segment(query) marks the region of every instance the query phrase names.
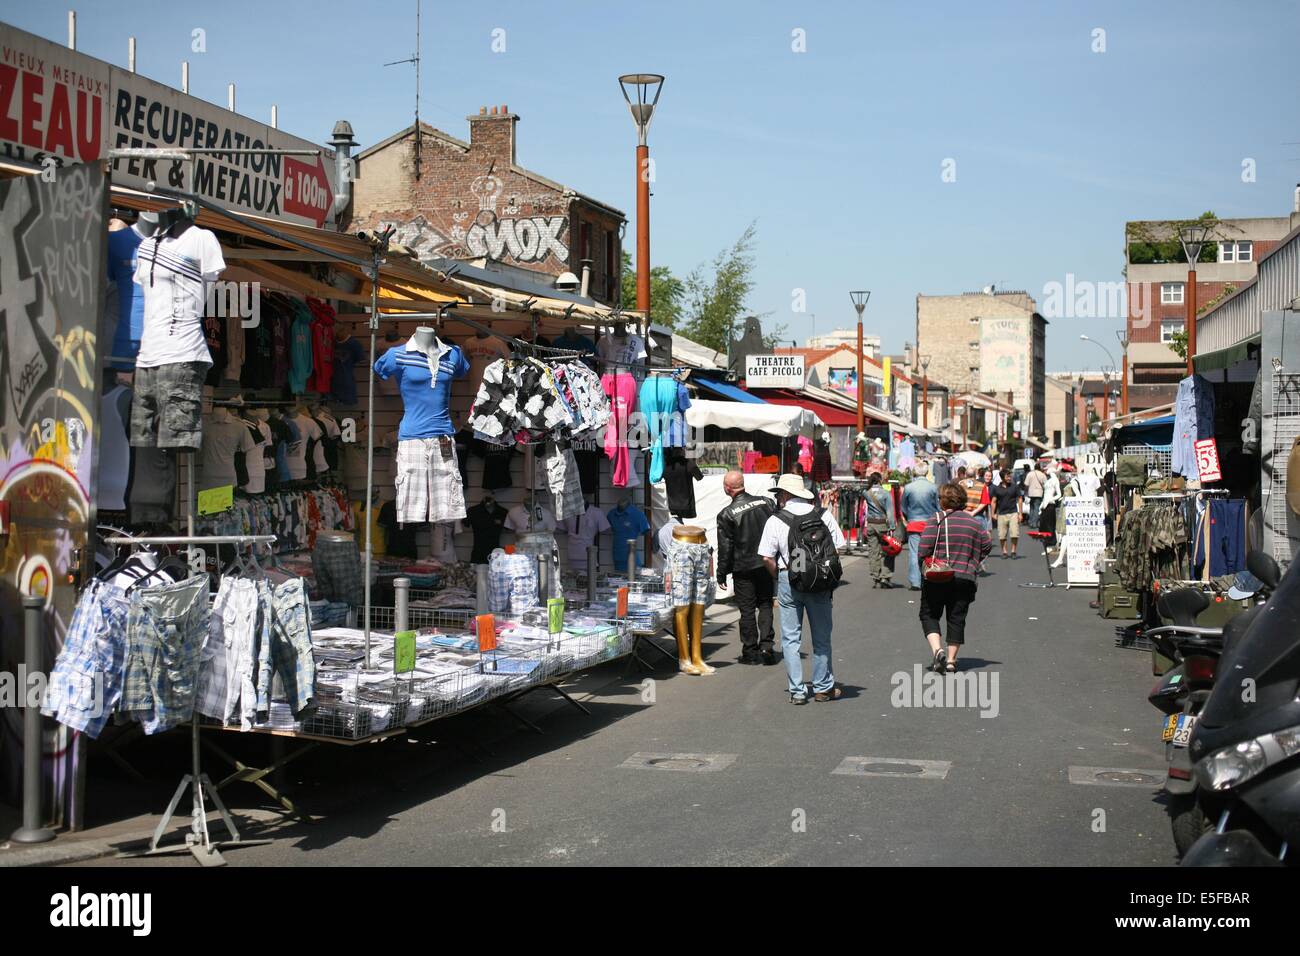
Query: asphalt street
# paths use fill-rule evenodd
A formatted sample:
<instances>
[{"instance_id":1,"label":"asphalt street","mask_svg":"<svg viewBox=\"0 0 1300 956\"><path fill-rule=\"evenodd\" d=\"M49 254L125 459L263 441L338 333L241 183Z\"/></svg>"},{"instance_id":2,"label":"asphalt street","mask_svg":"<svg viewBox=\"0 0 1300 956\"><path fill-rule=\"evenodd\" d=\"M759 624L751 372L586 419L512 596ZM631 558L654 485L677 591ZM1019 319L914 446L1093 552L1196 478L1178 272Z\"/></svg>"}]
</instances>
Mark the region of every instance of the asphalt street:
<instances>
[{"instance_id":1,"label":"asphalt street","mask_svg":"<svg viewBox=\"0 0 1300 956\"><path fill-rule=\"evenodd\" d=\"M226 852L229 865L470 864L743 865L1173 865L1172 843L1157 784L1120 775L1121 786L1071 782L1071 767L1164 772L1157 714L1144 699L1152 681L1149 654L1113 647L1113 626L1087 607L1094 591L1017 587L1047 577L1035 543L1019 561L991 557L969 620L963 671L983 682L984 706L901 707L898 680L928 658L912 591L870 589L862 559L846 561L847 583L835 595L834 670L846 697L832 703L789 704L783 667L739 666L734 610L713 609L705 651L718 670L712 678L677 675L664 662L649 674L607 665L573 689L593 713L585 715L554 697L532 696L526 712L546 733L527 731L504 713L485 711L432 725L419 735L360 748L321 747L291 765L286 781L303 807L320 816L310 826L289 820L253 833L273 842ZM273 806L251 785L225 790L235 809ZM196 865L188 854L147 860L147 864ZM146 860L107 859L97 865L146 865Z\"/></svg>"}]
</instances>

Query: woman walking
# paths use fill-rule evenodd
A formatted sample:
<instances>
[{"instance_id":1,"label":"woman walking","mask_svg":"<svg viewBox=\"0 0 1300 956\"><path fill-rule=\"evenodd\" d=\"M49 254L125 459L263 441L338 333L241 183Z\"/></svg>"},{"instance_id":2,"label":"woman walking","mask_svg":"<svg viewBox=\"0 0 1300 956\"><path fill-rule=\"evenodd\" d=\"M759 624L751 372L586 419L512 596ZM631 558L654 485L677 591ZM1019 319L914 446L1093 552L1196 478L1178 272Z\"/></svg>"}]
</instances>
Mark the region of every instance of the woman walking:
<instances>
[{"instance_id":1,"label":"woman walking","mask_svg":"<svg viewBox=\"0 0 1300 956\"><path fill-rule=\"evenodd\" d=\"M926 524L918 550L924 568L931 557L935 566L924 569L919 613L920 620L933 657L931 668L938 673L955 673L957 655L965 640L965 620L970 605L975 599L977 587L977 572L992 548L991 535L978 518L967 511L967 494L962 485L955 482L943 485L939 494L941 511ZM941 620L947 616L947 650L942 647Z\"/></svg>"}]
</instances>

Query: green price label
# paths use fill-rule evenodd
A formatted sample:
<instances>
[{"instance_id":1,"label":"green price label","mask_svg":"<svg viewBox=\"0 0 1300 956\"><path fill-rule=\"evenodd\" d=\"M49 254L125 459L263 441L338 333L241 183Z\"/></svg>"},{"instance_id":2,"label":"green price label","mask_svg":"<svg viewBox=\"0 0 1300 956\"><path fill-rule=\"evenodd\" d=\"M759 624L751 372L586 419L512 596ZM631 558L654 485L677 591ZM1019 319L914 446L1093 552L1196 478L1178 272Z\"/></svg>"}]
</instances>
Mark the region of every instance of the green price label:
<instances>
[{"instance_id":1,"label":"green price label","mask_svg":"<svg viewBox=\"0 0 1300 956\"><path fill-rule=\"evenodd\" d=\"M551 598L547 600L549 633L554 634L562 632L564 628L564 614L565 602L563 598Z\"/></svg>"},{"instance_id":2,"label":"green price label","mask_svg":"<svg viewBox=\"0 0 1300 956\"><path fill-rule=\"evenodd\" d=\"M412 630L396 633L395 638L394 670L396 674L409 673L415 669L416 655L416 632Z\"/></svg>"},{"instance_id":3,"label":"green price label","mask_svg":"<svg viewBox=\"0 0 1300 956\"><path fill-rule=\"evenodd\" d=\"M197 498L197 509L199 515L208 515L220 513L229 510L233 507L233 485L228 485L199 491Z\"/></svg>"}]
</instances>

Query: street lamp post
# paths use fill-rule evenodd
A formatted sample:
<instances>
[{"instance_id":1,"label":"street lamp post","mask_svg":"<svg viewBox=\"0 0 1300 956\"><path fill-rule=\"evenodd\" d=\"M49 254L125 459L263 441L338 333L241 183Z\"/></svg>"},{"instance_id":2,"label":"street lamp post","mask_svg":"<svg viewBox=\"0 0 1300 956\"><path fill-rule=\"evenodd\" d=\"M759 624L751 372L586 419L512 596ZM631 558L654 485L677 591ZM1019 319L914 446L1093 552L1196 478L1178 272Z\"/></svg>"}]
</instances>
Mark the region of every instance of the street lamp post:
<instances>
[{"instance_id":1,"label":"street lamp post","mask_svg":"<svg viewBox=\"0 0 1300 956\"><path fill-rule=\"evenodd\" d=\"M1187 373L1190 377L1194 372L1194 357L1196 353L1196 337L1197 276L1196 267L1201 251L1211 232L1211 224L1207 222L1197 222L1179 228L1179 237L1188 265L1188 270L1185 299L1186 305L1186 345Z\"/></svg>"},{"instance_id":2,"label":"street lamp post","mask_svg":"<svg viewBox=\"0 0 1300 956\"><path fill-rule=\"evenodd\" d=\"M923 428L928 429L928 367L930 363L930 356L923 355L919 357L919 363L923 371L923 396L922 400Z\"/></svg>"},{"instance_id":3,"label":"street lamp post","mask_svg":"<svg viewBox=\"0 0 1300 956\"><path fill-rule=\"evenodd\" d=\"M1116 367L1114 358L1107 347L1085 334L1081 334L1079 339L1092 343L1102 349L1110 361L1109 371L1104 367L1102 371L1103 375L1103 409L1101 422L1104 422L1109 416L1109 403L1110 375Z\"/></svg>"},{"instance_id":4,"label":"street lamp post","mask_svg":"<svg viewBox=\"0 0 1300 956\"><path fill-rule=\"evenodd\" d=\"M1127 350L1129 346L1129 339L1125 332L1117 330L1116 334L1122 350L1122 369L1120 403L1120 414L1126 417L1129 413L1128 374L1128 359Z\"/></svg>"},{"instance_id":5,"label":"street lamp post","mask_svg":"<svg viewBox=\"0 0 1300 956\"><path fill-rule=\"evenodd\" d=\"M620 86L638 131L638 142L636 153L637 199L636 308L645 314L648 325L650 305L650 252L649 229L650 167L647 132L664 83L664 76L655 74L628 74L619 77Z\"/></svg>"},{"instance_id":6,"label":"street lamp post","mask_svg":"<svg viewBox=\"0 0 1300 956\"><path fill-rule=\"evenodd\" d=\"M865 429L863 363L863 314L871 293L865 290L850 291L851 301L857 313L857 433L862 434Z\"/></svg>"}]
</instances>

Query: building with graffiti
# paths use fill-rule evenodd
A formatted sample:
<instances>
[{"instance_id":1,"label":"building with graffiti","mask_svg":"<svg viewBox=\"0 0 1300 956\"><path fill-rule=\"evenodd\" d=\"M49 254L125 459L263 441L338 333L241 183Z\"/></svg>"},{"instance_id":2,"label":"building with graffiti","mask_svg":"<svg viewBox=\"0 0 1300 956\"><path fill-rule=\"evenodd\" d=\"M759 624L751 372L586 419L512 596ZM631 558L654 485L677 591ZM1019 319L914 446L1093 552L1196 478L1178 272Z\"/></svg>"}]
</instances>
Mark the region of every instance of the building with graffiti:
<instances>
[{"instance_id":1,"label":"building with graffiti","mask_svg":"<svg viewBox=\"0 0 1300 956\"><path fill-rule=\"evenodd\" d=\"M447 258L541 273L547 285L566 272L581 279L585 265L588 295L609 305L619 301L622 233L626 218L621 211L520 166L515 159L519 117L503 106L483 109L468 118L470 134L468 143L426 124L413 125L358 153L351 230L397 229L393 238L428 265Z\"/></svg>"}]
</instances>

